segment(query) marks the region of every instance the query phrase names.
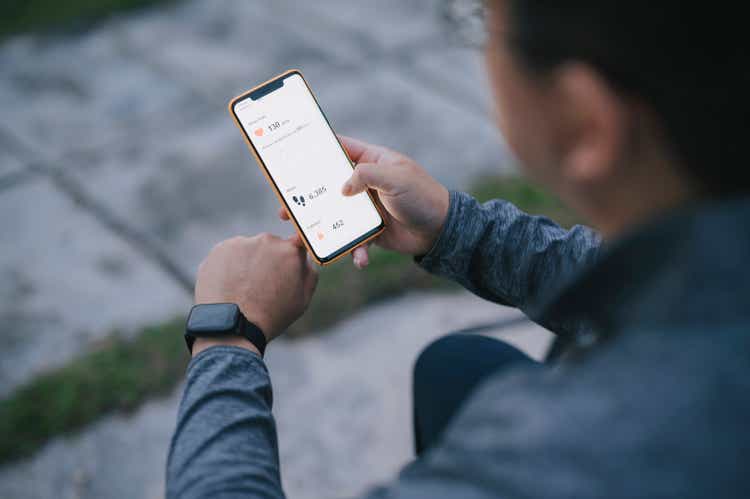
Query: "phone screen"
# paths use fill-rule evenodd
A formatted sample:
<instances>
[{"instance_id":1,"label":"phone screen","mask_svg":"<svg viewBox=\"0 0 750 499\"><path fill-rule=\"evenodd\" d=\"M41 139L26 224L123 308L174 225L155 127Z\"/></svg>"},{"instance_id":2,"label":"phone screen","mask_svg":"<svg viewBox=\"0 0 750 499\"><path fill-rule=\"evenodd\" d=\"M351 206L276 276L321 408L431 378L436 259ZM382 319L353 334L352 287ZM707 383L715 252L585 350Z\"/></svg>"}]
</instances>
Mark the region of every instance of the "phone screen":
<instances>
[{"instance_id":1,"label":"phone screen","mask_svg":"<svg viewBox=\"0 0 750 499\"><path fill-rule=\"evenodd\" d=\"M286 204L288 210L297 222L315 255L322 261L333 259L379 230L383 221L369 196L364 193L349 197L341 195L342 184L351 176L353 170L350 162L314 97L299 73L291 72L235 100L232 109L248 139Z\"/></svg>"}]
</instances>

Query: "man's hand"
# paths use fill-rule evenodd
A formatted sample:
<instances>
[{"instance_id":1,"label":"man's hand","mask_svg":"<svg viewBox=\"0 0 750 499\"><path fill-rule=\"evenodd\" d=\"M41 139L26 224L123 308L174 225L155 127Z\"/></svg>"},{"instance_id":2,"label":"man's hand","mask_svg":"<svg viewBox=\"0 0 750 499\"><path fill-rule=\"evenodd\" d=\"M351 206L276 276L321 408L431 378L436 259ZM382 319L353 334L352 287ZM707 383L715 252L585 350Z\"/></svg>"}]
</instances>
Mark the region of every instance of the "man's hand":
<instances>
[{"instance_id":1,"label":"man's hand","mask_svg":"<svg viewBox=\"0 0 750 499\"><path fill-rule=\"evenodd\" d=\"M342 194L349 196L358 194L368 189L373 190L377 201L385 215L387 227L376 243L384 248L411 255L422 255L428 252L439 235L447 215L449 204L449 194L447 189L433 178L419 165L408 157L384 147L369 144L349 137L339 136L341 142L356 165L353 175L342 187ZM367 247L359 247L353 253L354 264L361 269L368 264ZM290 219L286 209L282 208L279 216L285 220Z\"/></svg>"},{"instance_id":2,"label":"man's hand","mask_svg":"<svg viewBox=\"0 0 750 499\"><path fill-rule=\"evenodd\" d=\"M317 283L317 272L306 256L306 252L297 235L285 240L269 234L262 234L252 237L237 237L223 241L215 246L199 267L195 290L195 303L236 303L248 320L258 326L269 341L279 335L304 312L309 303ZM231 337L214 339L198 338L193 349L193 355L214 344L229 344L251 348L250 343L244 339Z\"/></svg>"}]
</instances>

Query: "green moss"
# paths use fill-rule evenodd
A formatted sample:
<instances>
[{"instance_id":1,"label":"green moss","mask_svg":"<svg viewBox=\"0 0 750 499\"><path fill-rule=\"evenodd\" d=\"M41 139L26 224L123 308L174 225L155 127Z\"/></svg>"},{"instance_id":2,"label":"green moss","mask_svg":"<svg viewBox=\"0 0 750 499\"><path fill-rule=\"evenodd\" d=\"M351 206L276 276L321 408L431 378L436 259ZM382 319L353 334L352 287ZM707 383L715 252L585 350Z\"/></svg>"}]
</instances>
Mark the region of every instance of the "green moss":
<instances>
[{"instance_id":1,"label":"green moss","mask_svg":"<svg viewBox=\"0 0 750 499\"><path fill-rule=\"evenodd\" d=\"M411 257L386 251L377 247L371 247L369 251L370 255L370 263L366 270L359 270L354 267L350 258L345 258L329 267L321 269L318 287L309 309L288 331L289 336L299 336L314 331L319 331L364 306L385 298L397 296L406 291L418 289L431 289L450 286L450 283L429 274L414 264Z\"/></svg>"},{"instance_id":2,"label":"green moss","mask_svg":"<svg viewBox=\"0 0 750 499\"><path fill-rule=\"evenodd\" d=\"M132 340L125 340L115 333L88 353L74 360L66 366L39 376L0 403L0 463L32 453L50 438L76 430L113 411L135 409L146 399L172 390L183 377L188 358L182 337L184 318L176 319L140 330ZM453 285L426 273L414 264L411 257L395 254L373 246L370 250L370 266L365 270L356 270L348 257L321 271L319 285L310 307L303 317L292 326L288 335L295 337L321 330L368 304L415 289L434 289ZM509 200L528 212L546 215L564 224L572 223L576 218L553 197L517 178L499 177L485 177L477 181L472 193L482 201L499 197Z\"/></svg>"},{"instance_id":3,"label":"green moss","mask_svg":"<svg viewBox=\"0 0 750 499\"><path fill-rule=\"evenodd\" d=\"M68 0L64 1L42 0L5 0L0 18L0 38L17 33L88 25L116 12L139 8L158 3L163 3L167 0Z\"/></svg>"},{"instance_id":4,"label":"green moss","mask_svg":"<svg viewBox=\"0 0 750 499\"><path fill-rule=\"evenodd\" d=\"M159 325L145 328L130 342L114 334L92 351L74 360L67 365L39 376L0 403L0 463L30 453L51 437L80 428L112 410L129 410L135 408L148 397L168 392L183 375L187 360L186 350L181 335L184 319L176 319Z\"/></svg>"}]
</instances>

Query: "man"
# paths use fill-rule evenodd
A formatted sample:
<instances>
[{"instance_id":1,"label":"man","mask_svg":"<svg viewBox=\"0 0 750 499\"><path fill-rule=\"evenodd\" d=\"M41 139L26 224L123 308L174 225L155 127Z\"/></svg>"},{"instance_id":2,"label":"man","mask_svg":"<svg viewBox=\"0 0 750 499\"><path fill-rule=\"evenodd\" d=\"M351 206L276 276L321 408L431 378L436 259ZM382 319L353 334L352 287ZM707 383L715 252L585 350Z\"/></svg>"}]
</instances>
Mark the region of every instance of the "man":
<instances>
[{"instance_id":1,"label":"man","mask_svg":"<svg viewBox=\"0 0 750 499\"><path fill-rule=\"evenodd\" d=\"M750 492L748 420L750 413L750 273L745 262L750 253L750 185L741 152L747 88L746 40L731 23L742 16L728 3L710 6L674 1L496 0L489 3L487 61L502 131L530 177L549 187L598 229L561 229L547 219L528 216L502 200L481 205L466 194L446 190L408 157L345 137L341 140L358 166L342 191L348 195L372 188L388 214L388 229L377 242L386 248L411 255L427 270L453 279L484 298L519 308L558 335L549 365L539 365L493 340L454 336L428 349L417 362L415 377L415 426L419 456L395 481L369 492L371 498L608 497L746 497ZM315 288L316 276L298 240L264 235L228 240L211 251L198 272L195 297L198 304L233 302L264 337L249 340L239 336L196 339L167 469L167 492L170 497L282 497L269 377L258 351L303 313ZM356 265L367 266L366 249L354 254ZM705 28L716 25L722 29L710 35Z\"/></svg>"}]
</instances>

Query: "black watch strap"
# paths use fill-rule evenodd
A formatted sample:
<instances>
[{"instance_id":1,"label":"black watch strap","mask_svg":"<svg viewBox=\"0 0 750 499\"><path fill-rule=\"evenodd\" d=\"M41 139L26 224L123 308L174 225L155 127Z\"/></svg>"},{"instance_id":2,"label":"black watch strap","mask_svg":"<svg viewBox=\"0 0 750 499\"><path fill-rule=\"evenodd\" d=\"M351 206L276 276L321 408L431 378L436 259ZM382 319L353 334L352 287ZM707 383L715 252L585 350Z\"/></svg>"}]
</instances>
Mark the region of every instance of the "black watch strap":
<instances>
[{"instance_id":1,"label":"black watch strap","mask_svg":"<svg viewBox=\"0 0 750 499\"><path fill-rule=\"evenodd\" d=\"M240 314L240 329L239 333L258 349L259 353L263 358L266 347L267 341L265 336L259 327L246 319L243 314Z\"/></svg>"},{"instance_id":2,"label":"black watch strap","mask_svg":"<svg viewBox=\"0 0 750 499\"><path fill-rule=\"evenodd\" d=\"M265 335L259 327L247 320L235 304L210 304L208 305L198 305L194 306L188 319L184 336L188 350L192 354L193 345L197 337L208 337L239 336L245 338L258 349L259 352L263 357L267 342ZM230 315L234 315L236 321L233 326L219 326L215 329L209 320L209 326L202 326L191 327L193 314L197 307L229 307Z\"/></svg>"}]
</instances>

